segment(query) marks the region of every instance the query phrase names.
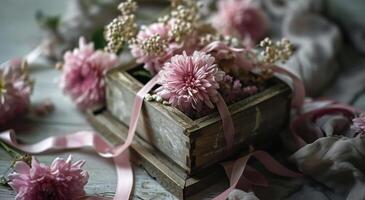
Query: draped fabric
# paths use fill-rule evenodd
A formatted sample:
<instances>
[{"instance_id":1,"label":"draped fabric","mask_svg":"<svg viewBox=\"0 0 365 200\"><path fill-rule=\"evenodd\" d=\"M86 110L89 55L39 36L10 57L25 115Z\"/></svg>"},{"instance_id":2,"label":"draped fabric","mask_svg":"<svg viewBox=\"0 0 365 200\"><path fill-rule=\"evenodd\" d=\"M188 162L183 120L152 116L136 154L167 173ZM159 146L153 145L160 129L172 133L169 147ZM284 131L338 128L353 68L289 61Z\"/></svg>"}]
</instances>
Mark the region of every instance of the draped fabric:
<instances>
[{"instance_id":1,"label":"draped fabric","mask_svg":"<svg viewBox=\"0 0 365 200\"><path fill-rule=\"evenodd\" d=\"M290 60L284 64L284 67L291 70L301 77L306 87L307 94L311 96L319 95L331 82L337 75L339 68L339 64L336 57L342 45L342 35L338 26L326 18L322 13L324 9L324 1L320 0L262 0L261 4L268 14L270 19L271 31L270 35L275 35L278 37L286 37L296 46L296 51ZM326 76L317 76L325 72Z\"/></svg>"},{"instance_id":2,"label":"draped fabric","mask_svg":"<svg viewBox=\"0 0 365 200\"><path fill-rule=\"evenodd\" d=\"M360 189L364 187L365 173L364 157L365 149L364 147L365 137L358 134L351 128L352 122L352 118L355 117L357 111L351 107L339 104L333 101L325 100L319 101L307 101L303 107L299 115L295 116L291 126L291 130L286 133L282 133L282 138L288 153L289 161L297 166L299 171L308 177L300 180L289 181L272 178L270 182L276 182L270 190L260 189L254 192L264 199L268 199L269 195L275 195L270 199L313 199L326 200L349 199L365 199L364 192ZM296 136L302 141L297 143Z\"/></svg>"},{"instance_id":3,"label":"draped fabric","mask_svg":"<svg viewBox=\"0 0 365 200\"><path fill-rule=\"evenodd\" d=\"M358 200L365 199L365 192L363 189L365 186L365 136L356 132L351 128L352 124L352 119L356 115L355 110L349 107L343 107L333 102L325 101L309 102L303 110L301 115L294 120L292 126L292 134L296 134L306 143L290 156L290 160L297 165L300 171L307 175L345 199ZM295 143L293 140L288 143Z\"/></svg>"}]
</instances>

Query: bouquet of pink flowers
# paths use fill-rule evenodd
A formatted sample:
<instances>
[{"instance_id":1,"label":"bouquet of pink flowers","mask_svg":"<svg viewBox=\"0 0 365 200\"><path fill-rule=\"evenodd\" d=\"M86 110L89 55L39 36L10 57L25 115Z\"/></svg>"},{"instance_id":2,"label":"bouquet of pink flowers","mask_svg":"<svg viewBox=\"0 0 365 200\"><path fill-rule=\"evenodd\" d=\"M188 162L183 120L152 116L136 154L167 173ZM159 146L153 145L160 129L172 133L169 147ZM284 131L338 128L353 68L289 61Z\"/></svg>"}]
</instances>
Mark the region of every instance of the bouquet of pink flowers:
<instances>
[{"instance_id":1,"label":"bouquet of pink flowers","mask_svg":"<svg viewBox=\"0 0 365 200\"><path fill-rule=\"evenodd\" d=\"M177 108L190 117L198 117L208 113L214 109L219 95L228 103L233 103L256 93L266 87L266 81L272 77L272 73L269 67L279 61L285 61L292 53L292 45L286 40L281 41L274 44L271 40L267 39L260 43L258 49L251 48L266 32L266 19L259 8L247 0L241 0L219 1L218 6L218 12L212 16L213 21L200 17L199 4L195 1L188 0L184 1L173 1L170 13L159 18L158 22L138 27L135 18L135 13L137 6L136 1L128 0L118 7L121 14L106 26L105 35L107 42L106 50L115 53L120 52L127 42L131 50L131 53L138 63L143 64L145 71L152 76L158 75L160 87L146 99L160 101L165 104L169 104ZM261 73L253 73L253 70L258 68Z\"/></svg>"}]
</instances>

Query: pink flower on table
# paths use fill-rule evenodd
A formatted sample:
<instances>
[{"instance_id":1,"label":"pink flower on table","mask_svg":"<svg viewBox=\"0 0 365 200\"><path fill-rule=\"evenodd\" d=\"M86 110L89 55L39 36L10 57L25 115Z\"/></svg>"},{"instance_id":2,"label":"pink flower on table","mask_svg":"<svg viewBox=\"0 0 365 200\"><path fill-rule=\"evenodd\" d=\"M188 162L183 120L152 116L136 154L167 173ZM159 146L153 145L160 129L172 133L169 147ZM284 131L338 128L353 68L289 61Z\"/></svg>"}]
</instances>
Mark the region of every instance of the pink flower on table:
<instances>
[{"instance_id":1,"label":"pink flower on table","mask_svg":"<svg viewBox=\"0 0 365 200\"><path fill-rule=\"evenodd\" d=\"M218 3L218 13L212 18L213 22L213 26L222 34L227 35L233 35L240 38L245 40L246 45L252 46L266 34L267 28L267 20L265 15L261 9L256 6L252 0L220 0Z\"/></svg>"},{"instance_id":2,"label":"pink flower on table","mask_svg":"<svg viewBox=\"0 0 365 200\"><path fill-rule=\"evenodd\" d=\"M81 109L85 109L91 106L102 104L105 100L105 85L104 78L106 71L117 65L118 61L115 54L105 52L94 49L94 45L91 43L87 45L85 41L82 37L79 42L79 48L77 48L71 52L66 52L64 56L64 61L63 72L61 78L61 87L65 93L71 96L72 98Z\"/></svg>"},{"instance_id":3,"label":"pink flower on table","mask_svg":"<svg viewBox=\"0 0 365 200\"><path fill-rule=\"evenodd\" d=\"M358 134L365 135L365 113L359 116L354 118L353 120L353 124L351 128Z\"/></svg>"},{"instance_id":4,"label":"pink flower on table","mask_svg":"<svg viewBox=\"0 0 365 200\"><path fill-rule=\"evenodd\" d=\"M32 90L33 85L31 80L29 79L27 69L27 65L23 63L23 65L20 60L13 60L0 67L0 125L4 124L9 121L17 117L21 117L23 115L28 111L30 104L30 97Z\"/></svg>"},{"instance_id":5,"label":"pink flower on table","mask_svg":"<svg viewBox=\"0 0 365 200\"><path fill-rule=\"evenodd\" d=\"M172 106L176 107L186 114L191 115L193 111L201 111L206 106L213 110L214 104L218 101L217 94L218 96L219 83L223 78L224 72L219 70L215 63L215 58L210 55L203 52L196 51L189 57L185 52L181 55L177 55L171 58L171 61L166 63L160 73L160 81L161 87L157 89L157 94L170 103Z\"/></svg>"},{"instance_id":6,"label":"pink flower on table","mask_svg":"<svg viewBox=\"0 0 365 200\"><path fill-rule=\"evenodd\" d=\"M31 168L29 165L22 161L17 162L15 166L14 171L9 177L10 182L9 185L15 190L17 194L15 198L17 200L74 200L84 196L85 194L84 187L88 181L88 173L80 167L84 166L85 161L79 161L72 163L72 158L70 155L67 160L56 158L50 167L38 162L33 156Z\"/></svg>"},{"instance_id":7,"label":"pink flower on table","mask_svg":"<svg viewBox=\"0 0 365 200\"><path fill-rule=\"evenodd\" d=\"M142 48L138 44L134 44L130 46L132 55L136 58L138 63L143 63L145 68L153 75L158 73L162 68L165 62L169 61L171 57L177 54L181 54L183 51L187 51L189 54L193 52L194 46L197 43L194 43L195 39L197 40L197 38L194 34L181 43L176 43L170 36L171 26L168 22L167 24L161 23L155 23L148 26L144 26L138 34L137 37L137 41L140 43L157 35L163 40L167 41L167 46L161 54L146 54Z\"/></svg>"}]
</instances>

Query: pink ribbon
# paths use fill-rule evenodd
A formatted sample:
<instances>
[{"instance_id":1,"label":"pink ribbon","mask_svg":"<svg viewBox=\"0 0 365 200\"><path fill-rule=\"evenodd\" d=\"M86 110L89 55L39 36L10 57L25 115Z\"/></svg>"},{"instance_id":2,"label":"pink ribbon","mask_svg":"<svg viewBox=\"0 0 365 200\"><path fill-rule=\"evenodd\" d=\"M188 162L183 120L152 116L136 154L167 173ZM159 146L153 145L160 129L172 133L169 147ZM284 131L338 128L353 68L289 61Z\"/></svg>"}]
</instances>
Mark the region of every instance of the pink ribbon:
<instances>
[{"instance_id":1,"label":"pink ribbon","mask_svg":"<svg viewBox=\"0 0 365 200\"><path fill-rule=\"evenodd\" d=\"M28 153L33 154L38 154L47 152L88 147L92 148L101 155L104 155L110 148L108 144L98 135L91 132L85 131L77 132L73 134L47 138L39 142L32 144L19 144L16 139L15 132L11 130L1 133L0 134L0 139L9 145ZM118 181L117 189L116 194L114 198L116 200L121 200L128 199L132 190L133 184L133 173L131 164L129 160L129 151L126 151L114 157L114 163L117 171Z\"/></svg>"},{"instance_id":2,"label":"pink ribbon","mask_svg":"<svg viewBox=\"0 0 365 200\"><path fill-rule=\"evenodd\" d=\"M301 124L305 124L307 122L313 123L319 118L325 115L336 114L340 113L344 115L349 118L351 118L355 117L356 109L346 105L343 105L333 101L322 101L323 103L327 103L329 104L322 108L317 108L315 109L300 115L293 120L290 126L290 131L295 143L296 143L296 148L299 149L306 145L307 145L307 143L302 137L300 133L299 128Z\"/></svg>"},{"instance_id":3,"label":"pink ribbon","mask_svg":"<svg viewBox=\"0 0 365 200\"><path fill-rule=\"evenodd\" d=\"M248 160L252 157L254 157L262 163L268 171L278 175L295 178L302 177L302 174L294 172L288 169L279 163L267 153L262 151L255 151L246 156L240 158L235 161L229 163L224 165L226 173L230 180L230 187L222 193L213 200L223 200L227 199L230 193L236 188L240 180L245 188L249 187L252 185L267 186L268 184L264 176L257 171L247 165ZM231 152L233 147L235 130L231 115L221 95L219 95L219 100L216 105L221 116L225 139L227 144L228 151ZM304 101L305 93L304 86L301 81L297 76L290 72L280 67L272 66L271 69L275 72L289 76L293 81L293 85L295 92L295 97L293 98L292 105L293 107L300 108ZM251 174L244 174L246 167L249 172L255 175L255 179L251 177L252 178L245 178Z\"/></svg>"},{"instance_id":4,"label":"pink ribbon","mask_svg":"<svg viewBox=\"0 0 365 200\"><path fill-rule=\"evenodd\" d=\"M266 186L267 182L265 178L260 173L253 169L248 167L247 170L256 175L258 179L250 180L243 176L248 160L253 156L257 158L270 172L280 175L290 177L301 177L302 175L294 172L286 168L276 161L267 153L261 151L257 151L240 158L225 167L226 173L230 180L230 187L213 200L223 200L227 199L232 190L236 188L240 180L243 180L245 186L253 185ZM275 66L268 66L273 72L287 76L292 80L294 96L292 102L292 107L299 109L303 105L305 97L305 90L303 82L293 73L283 68ZM217 107L221 117L225 138L227 145L228 151L231 152L233 147L235 130L234 129L232 118L226 104L221 96L219 94L219 100L217 104ZM239 53L244 52L244 49L238 49L229 47L222 42L213 42L204 48L202 51L209 53L217 49L224 49L232 52Z\"/></svg>"},{"instance_id":5,"label":"pink ribbon","mask_svg":"<svg viewBox=\"0 0 365 200\"><path fill-rule=\"evenodd\" d=\"M292 102L292 107L299 109L301 108L304 102L305 96L305 88L303 83L298 76L288 70L281 67L275 66L270 66L269 68L274 72L285 75L292 79L293 83L292 82L293 87L292 90L294 94L294 96Z\"/></svg>"},{"instance_id":6,"label":"pink ribbon","mask_svg":"<svg viewBox=\"0 0 365 200\"><path fill-rule=\"evenodd\" d=\"M220 49L228 50L232 52L238 53L245 52L245 49L239 48L235 48L230 46L223 42L219 41L215 41L209 44L200 51L202 51L208 53L217 50L222 50Z\"/></svg>"},{"instance_id":7,"label":"pink ribbon","mask_svg":"<svg viewBox=\"0 0 365 200\"><path fill-rule=\"evenodd\" d=\"M131 144L133 140L137 126L139 117L145 95L157 84L159 76L157 75L156 75L137 93L132 110L131 116L128 133L127 138L124 144L118 147L113 149L109 152L103 155L105 157L114 157L120 154L126 150Z\"/></svg>"},{"instance_id":8,"label":"pink ribbon","mask_svg":"<svg viewBox=\"0 0 365 200\"><path fill-rule=\"evenodd\" d=\"M218 111L222 120L223 131L227 145L227 150L229 153L232 152L234 141L234 137L235 131L233 121L227 106L223 98L220 94L218 94L218 98L219 98L218 102L216 104Z\"/></svg>"},{"instance_id":9,"label":"pink ribbon","mask_svg":"<svg viewBox=\"0 0 365 200\"><path fill-rule=\"evenodd\" d=\"M245 169L251 169L247 165L248 160L253 157L254 157L262 163L266 169L275 174L283 176L295 178L302 177L303 175L299 173L294 172L288 169L279 163L274 159L267 153L263 151L255 151L245 156L240 158L235 161L224 164L224 167L227 175L230 179L230 187L212 200L226 200L231 192L236 188L240 180L243 179L247 182L254 185L266 186L267 182L262 175L258 176L259 180L254 180L249 181L245 178L244 173ZM255 173L259 173L258 172L254 170Z\"/></svg>"},{"instance_id":10,"label":"pink ribbon","mask_svg":"<svg viewBox=\"0 0 365 200\"><path fill-rule=\"evenodd\" d=\"M0 139L10 145L27 153L36 154L57 150L76 149L76 148L91 147L95 149L102 157L113 158L117 172L118 180L116 194L114 198L116 200L124 200L129 199L133 185L133 173L131 164L129 160L129 151L126 151L131 144L133 140L144 98L144 97L156 84L159 76L155 76L138 92L134 102L127 139L126 139L125 143L118 147L112 148L98 135L87 131L83 131L68 135L47 138L37 143L25 145L17 143L15 133L12 131L8 131L0 134Z\"/></svg>"}]
</instances>

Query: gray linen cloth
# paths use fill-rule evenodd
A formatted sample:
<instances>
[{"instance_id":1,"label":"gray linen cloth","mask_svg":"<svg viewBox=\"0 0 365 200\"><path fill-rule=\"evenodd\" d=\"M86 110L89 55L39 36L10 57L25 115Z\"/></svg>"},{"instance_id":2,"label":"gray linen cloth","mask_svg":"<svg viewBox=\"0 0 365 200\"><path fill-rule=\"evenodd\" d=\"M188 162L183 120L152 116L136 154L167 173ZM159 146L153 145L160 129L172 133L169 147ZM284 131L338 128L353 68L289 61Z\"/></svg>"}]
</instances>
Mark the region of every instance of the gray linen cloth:
<instances>
[{"instance_id":1,"label":"gray linen cloth","mask_svg":"<svg viewBox=\"0 0 365 200\"><path fill-rule=\"evenodd\" d=\"M319 139L313 143L307 145L299 150L290 157L295 162L303 173L312 177L320 183L325 185L336 193L348 200L361 200L365 199L365 161L364 163L365 155L365 138L364 136L352 138L342 137L334 137L332 136Z\"/></svg>"},{"instance_id":2,"label":"gray linen cloth","mask_svg":"<svg viewBox=\"0 0 365 200\"><path fill-rule=\"evenodd\" d=\"M316 180L319 183L325 186L344 199L353 200L361 200L365 199L365 148L365 135L356 135L355 131L351 129L352 119L339 113L333 114L326 114L314 121L310 121L302 125L300 132L303 132L306 137L302 139L309 143L298 150L290 156L290 160L296 164L300 171ZM314 102L313 106L304 107L305 112L319 108Z\"/></svg>"},{"instance_id":3,"label":"gray linen cloth","mask_svg":"<svg viewBox=\"0 0 365 200\"><path fill-rule=\"evenodd\" d=\"M323 0L262 0L261 4L268 14L271 21L271 27L272 35L277 35L277 37L287 37L296 47L296 51L291 59L283 65L287 69L291 70L301 77L304 83L309 96L318 96L331 82L335 78L338 71L339 67L336 57L342 45L342 35L338 26L327 19L321 14L324 7Z\"/></svg>"}]
</instances>

